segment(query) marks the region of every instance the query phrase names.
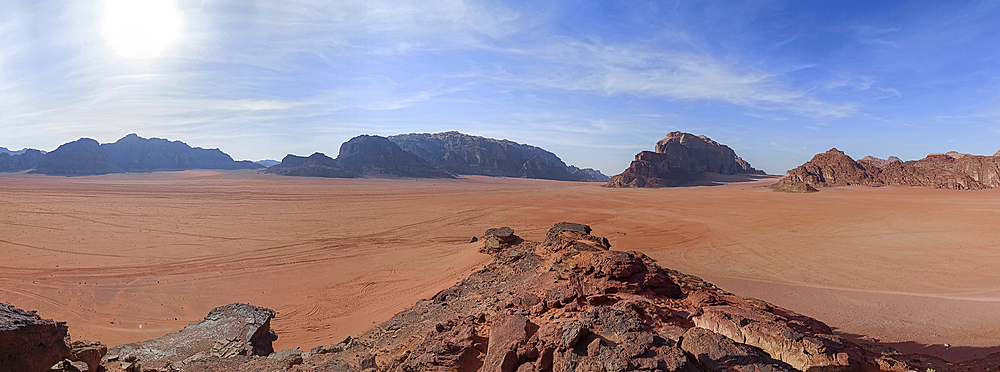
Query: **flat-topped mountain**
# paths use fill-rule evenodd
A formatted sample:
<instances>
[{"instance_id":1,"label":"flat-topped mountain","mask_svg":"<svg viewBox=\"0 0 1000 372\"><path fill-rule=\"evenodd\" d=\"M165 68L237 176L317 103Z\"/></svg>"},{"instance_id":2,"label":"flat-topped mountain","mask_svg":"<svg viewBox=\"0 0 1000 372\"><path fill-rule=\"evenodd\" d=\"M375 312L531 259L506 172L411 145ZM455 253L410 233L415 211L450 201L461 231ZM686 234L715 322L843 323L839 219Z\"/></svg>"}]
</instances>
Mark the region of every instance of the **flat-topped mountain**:
<instances>
[{"instance_id":1,"label":"flat-topped mountain","mask_svg":"<svg viewBox=\"0 0 1000 372\"><path fill-rule=\"evenodd\" d=\"M823 187L850 186L927 186L938 188L961 190L987 189L1000 187L1000 155L987 156L964 154L952 151L947 153L933 153L920 160L904 162L894 157L884 160L868 156L856 161L841 151L834 148L826 152L815 155L811 160L796 168L788 171L785 177L770 187L776 191L795 192L811 191Z\"/></svg>"},{"instance_id":2,"label":"flat-topped mountain","mask_svg":"<svg viewBox=\"0 0 1000 372\"><path fill-rule=\"evenodd\" d=\"M611 178L607 185L609 187L670 187L690 185L702 180L706 173L715 173L724 175L741 174L750 174L761 175L765 172L753 168L729 147L714 141L706 136L675 131L669 133L656 144L655 151L643 151L636 155L635 159L624 172Z\"/></svg>"},{"instance_id":3,"label":"flat-topped mountain","mask_svg":"<svg viewBox=\"0 0 1000 372\"><path fill-rule=\"evenodd\" d=\"M306 158L289 154L277 165L267 168L264 172L280 175L341 178L455 178L451 174L436 168L414 154L405 151L385 137L366 135L360 135L342 144L336 160L318 152Z\"/></svg>"},{"instance_id":4,"label":"flat-topped mountain","mask_svg":"<svg viewBox=\"0 0 1000 372\"><path fill-rule=\"evenodd\" d=\"M94 175L125 172L173 171L195 169L220 169L227 170L264 168L249 161L235 161L228 155L217 149L205 149L197 147L191 147L180 141L172 141L156 138L146 139L134 134L130 134L113 143L101 144L92 139L85 138L62 145L54 151L45 154L31 173L54 175Z\"/></svg>"},{"instance_id":5,"label":"flat-topped mountain","mask_svg":"<svg viewBox=\"0 0 1000 372\"><path fill-rule=\"evenodd\" d=\"M605 182L608 177L594 169L581 169L574 166L568 166L555 154L538 147L505 140L500 140L464 134L454 131L441 133L420 133L396 135L387 138L404 150L412 153L436 167L453 174L464 175L482 175L500 177L511 177L577 181Z\"/></svg>"}]
</instances>

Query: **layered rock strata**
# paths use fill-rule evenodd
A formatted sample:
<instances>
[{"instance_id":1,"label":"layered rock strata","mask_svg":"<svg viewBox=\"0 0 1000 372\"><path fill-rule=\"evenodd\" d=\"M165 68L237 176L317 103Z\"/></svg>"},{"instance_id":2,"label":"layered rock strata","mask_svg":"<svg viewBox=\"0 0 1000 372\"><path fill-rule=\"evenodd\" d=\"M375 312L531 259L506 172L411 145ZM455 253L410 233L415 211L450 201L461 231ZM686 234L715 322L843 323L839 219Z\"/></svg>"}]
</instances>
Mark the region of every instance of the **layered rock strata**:
<instances>
[{"instance_id":1,"label":"layered rock strata","mask_svg":"<svg viewBox=\"0 0 1000 372\"><path fill-rule=\"evenodd\" d=\"M703 179L706 173L714 173L723 175L744 174L761 175L764 171L756 170L741 158L729 147L714 141L706 136L674 131L656 143L655 151L643 151L636 155L635 159L623 173L612 177L607 184L608 187L672 187L689 185L697 183Z\"/></svg>"}]
</instances>

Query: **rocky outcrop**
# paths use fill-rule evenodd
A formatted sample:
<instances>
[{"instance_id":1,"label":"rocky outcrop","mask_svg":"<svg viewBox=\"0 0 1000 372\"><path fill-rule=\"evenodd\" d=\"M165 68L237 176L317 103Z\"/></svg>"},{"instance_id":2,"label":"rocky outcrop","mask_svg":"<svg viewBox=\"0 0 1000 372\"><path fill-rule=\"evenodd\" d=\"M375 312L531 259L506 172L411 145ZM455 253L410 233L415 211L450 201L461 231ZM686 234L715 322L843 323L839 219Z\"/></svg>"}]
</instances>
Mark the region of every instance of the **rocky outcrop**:
<instances>
[{"instance_id":1,"label":"rocky outcrop","mask_svg":"<svg viewBox=\"0 0 1000 372\"><path fill-rule=\"evenodd\" d=\"M280 164L267 168L264 172L281 175L319 177L344 178L455 178L450 174L434 167L415 155L404 150L384 137L365 135L360 135L342 144L338 157L333 159L321 153L315 153L307 158L288 154Z\"/></svg>"},{"instance_id":2,"label":"rocky outcrop","mask_svg":"<svg viewBox=\"0 0 1000 372\"><path fill-rule=\"evenodd\" d=\"M574 181L605 182L608 178L597 170L591 169L582 169L572 166L568 166L555 154L540 148L507 140L500 140L469 135L453 131L433 134L427 133L394 135L388 138L404 150L412 153L436 167L453 174L464 175L481 175L501 177L533 178Z\"/></svg>"},{"instance_id":3,"label":"rocky outcrop","mask_svg":"<svg viewBox=\"0 0 1000 372\"><path fill-rule=\"evenodd\" d=\"M46 371L56 363L70 356L68 328L64 322L56 322L50 319L43 319L34 312L25 311L10 305L0 303L0 372L36 372Z\"/></svg>"},{"instance_id":4,"label":"rocky outcrop","mask_svg":"<svg viewBox=\"0 0 1000 372\"><path fill-rule=\"evenodd\" d=\"M155 138L149 139L142 138L134 134L130 134L114 143L100 144L93 139L85 138L62 145L54 151L45 154L30 173L53 175L96 175L113 173L130 172L171 171L194 169L257 169L263 167L248 161L236 161L218 149L193 148L182 142Z\"/></svg>"},{"instance_id":5,"label":"rocky outcrop","mask_svg":"<svg viewBox=\"0 0 1000 372\"><path fill-rule=\"evenodd\" d=\"M0 152L0 172L14 172L26 170L34 168L40 164L45 152L33 149L26 149L16 153Z\"/></svg>"},{"instance_id":6,"label":"rocky outcrop","mask_svg":"<svg viewBox=\"0 0 1000 372\"><path fill-rule=\"evenodd\" d=\"M703 135L695 135L677 131L666 134L668 135L656 143L655 152L643 151L636 155L635 159L627 169L622 173L611 178L606 187L675 187L695 184L702 180L706 173L715 173L724 175L741 174L765 174L753 168L730 148Z\"/></svg>"},{"instance_id":7,"label":"rocky outcrop","mask_svg":"<svg viewBox=\"0 0 1000 372\"><path fill-rule=\"evenodd\" d=\"M824 323L756 299L744 298L728 293L698 278L662 268L639 252L611 251L606 239L592 235L589 226L562 222L552 227L542 243L519 241L484 250L494 253L494 262L455 285L356 338L349 338L329 348L315 348L297 368L304 371L377 369L391 371L455 370L512 371L880 371L935 368L941 372L953 367L941 359L900 355L891 349L858 345L834 335ZM485 236L516 237L510 228L490 229Z\"/></svg>"},{"instance_id":8,"label":"rocky outcrop","mask_svg":"<svg viewBox=\"0 0 1000 372\"><path fill-rule=\"evenodd\" d=\"M237 356L267 356L273 352L272 343L277 337L270 328L270 321L275 315L273 310L245 304L235 303L211 310L202 322L189 325L182 330L153 340L117 346L108 351L105 361L112 363L119 363L123 371L138 365L148 369L153 367L166 369L178 368L188 363L203 359L216 358L227 358Z\"/></svg>"},{"instance_id":9,"label":"rocky outcrop","mask_svg":"<svg viewBox=\"0 0 1000 372\"><path fill-rule=\"evenodd\" d=\"M823 153L815 155L812 160L788 172L785 177L770 187L776 191L793 192L801 192L806 189L816 189L824 187L851 186L926 186L945 189L966 190L986 189L1000 187L1000 156L979 156L954 152L931 154L920 160L904 162L894 157L887 160L869 157L856 161L835 148Z\"/></svg>"}]
</instances>

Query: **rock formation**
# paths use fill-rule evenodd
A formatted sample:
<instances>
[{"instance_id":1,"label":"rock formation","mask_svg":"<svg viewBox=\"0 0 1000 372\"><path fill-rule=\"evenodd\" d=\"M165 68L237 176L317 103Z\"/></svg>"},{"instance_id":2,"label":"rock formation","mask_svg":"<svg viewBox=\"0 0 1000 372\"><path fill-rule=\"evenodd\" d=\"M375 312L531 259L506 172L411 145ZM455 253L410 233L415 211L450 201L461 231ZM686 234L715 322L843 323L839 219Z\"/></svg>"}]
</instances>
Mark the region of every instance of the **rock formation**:
<instances>
[{"instance_id":1,"label":"rock formation","mask_svg":"<svg viewBox=\"0 0 1000 372\"><path fill-rule=\"evenodd\" d=\"M266 356L273 353L272 343L277 337L270 328L270 321L275 314L273 310L245 304L236 303L212 309L202 322L189 325L182 330L153 340L118 346L110 349L104 359L108 362L117 362L122 370L127 370L133 366L141 366L141 370L178 368L184 365L201 359L218 358L227 358L235 356Z\"/></svg>"},{"instance_id":2,"label":"rock formation","mask_svg":"<svg viewBox=\"0 0 1000 372\"><path fill-rule=\"evenodd\" d=\"M778 182L770 187L777 191L794 192L825 187L848 186L927 186L938 188L961 190L986 189L1000 187L1000 156L979 156L954 152L931 154L920 160L904 162L894 157L884 160L869 156L857 161L835 148L823 153L815 155L812 160L790 171Z\"/></svg>"},{"instance_id":3,"label":"rock formation","mask_svg":"<svg viewBox=\"0 0 1000 372\"><path fill-rule=\"evenodd\" d=\"M15 172L35 168L41 161L45 153L41 151L33 149L26 149L16 153L0 152L0 172Z\"/></svg>"},{"instance_id":4,"label":"rock formation","mask_svg":"<svg viewBox=\"0 0 1000 372\"><path fill-rule=\"evenodd\" d=\"M404 150L412 153L434 166L453 174L464 175L482 175L500 177L532 178L575 181L605 182L609 178L595 169L581 169L574 166L568 166L556 155L538 147L522 144L507 140L500 140L469 135L453 131L433 134L428 133L395 135L388 138Z\"/></svg>"},{"instance_id":5,"label":"rock formation","mask_svg":"<svg viewBox=\"0 0 1000 372\"><path fill-rule=\"evenodd\" d=\"M57 362L70 356L70 349L68 345L68 328L64 322L56 322L50 319L43 319L34 312L24 311L13 306L0 303L0 372L46 371Z\"/></svg>"},{"instance_id":6,"label":"rock formation","mask_svg":"<svg viewBox=\"0 0 1000 372\"><path fill-rule=\"evenodd\" d=\"M753 168L729 147L716 142L705 136L675 131L667 134L665 138L657 142L655 152L643 151L636 155L635 159L623 173L615 176L607 183L607 187L673 187L695 184L702 180L706 172L728 175L737 174L765 174Z\"/></svg>"},{"instance_id":7,"label":"rock formation","mask_svg":"<svg viewBox=\"0 0 1000 372\"><path fill-rule=\"evenodd\" d=\"M414 178L455 178L446 172L432 166L422 159L411 153L405 151L384 137L365 135L360 135L342 144L338 157L333 159L321 153L315 153L307 158L288 154L280 164L267 168L264 172L282 175L342 178L397 178L401 177Z\"/></svg>"},{"instance_id":8,"label":"rock formation","mask_svg":"<svg viewBox=\"0 0 1000 372\"><path fill-rule=\"evenodd\" d=\"M126 172L172 171L194 169L255 169L263 167L248 161L235 161L228 155L217 149L193 148L180 141L170 141L156 138L144 139L132 133L114 143L100 144L93 139L85 138L62 145L54 151L45 154L30 173L53 175L93 175Z\"/></svg>"}]
</instances>

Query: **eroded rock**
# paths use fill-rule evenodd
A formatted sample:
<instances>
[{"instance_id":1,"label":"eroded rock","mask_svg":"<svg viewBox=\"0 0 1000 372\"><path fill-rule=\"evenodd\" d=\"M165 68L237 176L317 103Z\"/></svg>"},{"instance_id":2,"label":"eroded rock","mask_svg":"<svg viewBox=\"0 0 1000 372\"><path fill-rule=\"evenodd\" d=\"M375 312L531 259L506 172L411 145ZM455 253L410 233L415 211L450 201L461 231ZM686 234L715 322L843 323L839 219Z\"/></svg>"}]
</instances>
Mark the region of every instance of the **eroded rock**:
<instances>
[{"instance_id":1,"label":"eroded rock","mask_svg":"<svg viewBox=\"0 0 1000 372\"><path fill-rule=\"evenodd\" d=\"M56 363L70 357L68 328L64 322L57 322L50 319L43 319L33 311L26 311L10 305L0 303L0 372L18 372L47 371Z\"/></svg>"},{"instance_id":2,"label":"eroded rock","mask_svg":"<svg viewBox=\"0 0 1000 372\"><path fill-rule=\"evenodd\" d=\"M236 303L212 309L202 322L189 325L182 330L153 340L117 346L109 350L105 359L140 363L144 366L160 363L168 365L177 364L200 353L204 356L223 358L238 356L266 356L274 352L271 344L276 337L270 327L270 321L275 315L273 310L246 304Z\"/></svg>"}]
</instances>

